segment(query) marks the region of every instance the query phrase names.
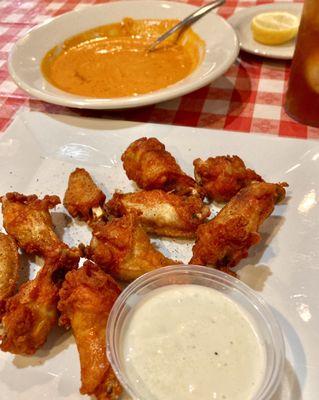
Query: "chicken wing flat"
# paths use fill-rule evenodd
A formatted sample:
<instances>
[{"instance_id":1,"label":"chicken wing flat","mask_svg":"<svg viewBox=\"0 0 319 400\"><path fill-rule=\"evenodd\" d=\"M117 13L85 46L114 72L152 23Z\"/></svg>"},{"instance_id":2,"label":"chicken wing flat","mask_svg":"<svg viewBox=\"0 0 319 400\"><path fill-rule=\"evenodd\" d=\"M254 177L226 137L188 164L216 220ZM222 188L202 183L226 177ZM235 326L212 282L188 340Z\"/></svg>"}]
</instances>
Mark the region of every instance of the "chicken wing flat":
<instances>
[{"instance_id":1,"label":"chicken wing flat","mask_svg":"<svg viewBox=\"0 0 319 400\"><path fill-rule=\"evenodd\" d=\"M17 293L13 297L9 298L6 304L6 310L2 320L4 331L0 347L2 351L23 355L32 355L44 344L52 328L57 322L58 317L57 313L58 293L62 283L65 273L69 270L77 267L79 258L77 254L70 250L58 252L55 255L51 254L51 258L47 258L44 265L38 273L36 278L22 285Z\"/></svg>"},{"instance_id":2,"label":"chicken wing flat","mask_svg":"<svg viewBox=\"0 0 319 400\"><path fill-rule=\"evenodd\" d=\"M93 230L93 237L89 246L86 251L87 256L94 261L115 278L124 281L131 281L149 271L168 265L176 264L176 261L167 258L152 245L148 236L142 227L138 217L133 214L129 214L117 219L114 219L108 223L100 222L95 224Z\"/></svg>"},{"instance_id":3,"label":"chicken wing flat","mask_svg":"<svg viewBox=\"0 0 319 400\"><path fill-rule=\"evenodd\" d=\"M68 273L60 291L60 299L58 307L61 312L60 325L67 327L71 326L76 342L80 358L81 370L81 377L82 385L80 390L81 394L95 395L98 400L115 400L119 398L122 390L120 385L106 357L106 326L110 311L115 301L120 293L120 289L114 280L96 265L86 260L82 268Z\"/></svg>"},{"instance_id":4,"label":"chicken wing flat","mask_svg":"<svg viewBox=\"0 0 319 400\"><path fill-rule=\"evenodd\" d=\"M198 185L194 179L186 175L177 163L175 159L165 148L164 144L155 138L147 138L143 137L131 143L122 156L123 166L129 179L135 181L139 187L146 190L159 189L166 191L173 191L181 195L199 195L203 197L203 189Z\"/></svg>"},{"instance_id":5,"label":"chicken wing flat","mask_svg":"<svg viewBox=\"0 0 319 400\"><path fill-rule=\"evenodd\" d=\"M193 248L193 256L190 263L200 265L211 265L221 269L227 269L233 267L243 258L247 257L249 248L260 240L260 236L258 230L263 221L272 213L275 203L281 201L285 196L285 188L286 184L276 184L261 182L254 182L245 188L241 189L219 213L216 217L207 223L200 226L197 231L195 244Z\"/></svg>"},{"instance_id":6,"label":"chicken wing flat","mask_svg":"<svg viewBox=\"0 0 319 400\"><path fill-rule=\"evenodd\" d=\"M51 216L48 210L59 204L60 200L58 196L46 196L41 200L35 195L26 196L18 193L8 193L1 198L2 203L3 221L4 228L17 242L20 247L30 254L33 253L45 257L49 256L51 252L59 248L65 248L67 247L57 236L53 229Z\"/></svg>"},{"instance_id":7,"label":"chicken wing flat","mask_svg":"<svg viewBox=\"0 0 319 400\"><path fill-rule=\"evenodd\" d=\"M18 248L15 242L11 237L0 232L0 322L4 312L6 300L13 295L16 288L16 285L18 280L19 262Z\"/></svg>"},{"instance_id":8,"label":"chicken wing flat","mask_svg":"<svg viewBox=\"0 0 319 400\"><path fill-rule=\"evenodd\" d=\"M115 193L113 197L107 204L107 209L112 215L119 216L134 212L139 214L143 226L146 231L150 233L171 237L182 238L194 238L197 227L204 222L210 214L209 208L204 204L200 198L192 196L186 196L182 197L172 193L167 193L160 190L154 190L150 191L141 191L134 193L123 194Z\"/></svg>"},{"instance_id":9,"label":"chicken wing flat","mask_svg":"<svg viewBox=\"0 0 319 400\"><path fill-rule=\"evenodd\" d=\"M94 217L94 209L103 206L106 196L97 186L88 172L82 168L77 168L69 175L68 187L64 197L64 205L72 217L76 218L77 217L87 221Z\"/></svg>"},{"instance_id":10,"label":"chicken wing flat","mask_svg":"<svg viewBox=\"0 0 319 400\"><path fill-rule=\"evenodd\" d=\"M207 196L212 200L219 202L227 202L241 189L249 185L253 181L264 181L261 177L252 170L247 168L246 167L242 159L237 156L219 156L214 158L210 157L206 161L199 159L194 160L195 178L198 184L203 185Z\"/></svg>"}]
</instances>

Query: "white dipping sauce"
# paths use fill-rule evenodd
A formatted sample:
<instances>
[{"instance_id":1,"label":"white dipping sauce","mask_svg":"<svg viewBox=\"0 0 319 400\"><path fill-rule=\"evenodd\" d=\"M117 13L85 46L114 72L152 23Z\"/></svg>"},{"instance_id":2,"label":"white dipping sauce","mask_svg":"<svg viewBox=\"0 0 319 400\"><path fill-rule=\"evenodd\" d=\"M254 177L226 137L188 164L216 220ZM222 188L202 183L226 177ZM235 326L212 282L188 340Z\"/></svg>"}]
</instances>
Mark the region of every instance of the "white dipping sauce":
<instances>
[{"instance_id":1,"label":"white dipping sauce","mask_svg":"<svg viewBox=\"0 0 319 400\"><path fill-rule=\"evenodd\" d=\"M259 387L265 370L265 351L252 323L241 307L221 293L211 288L190 284L184 285L172 285L154 290L143 299L130 314L122 332L122 362L131 385L137 390L143 400L250 400Z\"/></svg>"}]
</instances>

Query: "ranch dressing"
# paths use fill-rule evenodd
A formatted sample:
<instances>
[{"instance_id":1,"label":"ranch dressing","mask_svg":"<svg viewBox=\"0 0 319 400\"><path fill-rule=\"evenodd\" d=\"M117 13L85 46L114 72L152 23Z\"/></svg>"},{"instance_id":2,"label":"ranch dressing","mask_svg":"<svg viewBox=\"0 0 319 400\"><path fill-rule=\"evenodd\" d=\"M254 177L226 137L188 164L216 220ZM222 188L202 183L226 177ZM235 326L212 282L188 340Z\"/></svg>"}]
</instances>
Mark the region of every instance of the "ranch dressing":
<instances>
[{"instance_id":1,"label":"ranch dressing","mask_svg":"<svg viewBox=\"0 0 319 400\"><path fill-rule=\"evenodd\" d=\"M223 294L214 289L198 285L187 284L185 285L172 285L157 289L148 294L131 312L123 329L122 344L122 362L131 385L137 390L143 400L250 400L259 388L265 369L265 351L254 327L248 316L238 305Z\"/></svg>"}]
</instances>

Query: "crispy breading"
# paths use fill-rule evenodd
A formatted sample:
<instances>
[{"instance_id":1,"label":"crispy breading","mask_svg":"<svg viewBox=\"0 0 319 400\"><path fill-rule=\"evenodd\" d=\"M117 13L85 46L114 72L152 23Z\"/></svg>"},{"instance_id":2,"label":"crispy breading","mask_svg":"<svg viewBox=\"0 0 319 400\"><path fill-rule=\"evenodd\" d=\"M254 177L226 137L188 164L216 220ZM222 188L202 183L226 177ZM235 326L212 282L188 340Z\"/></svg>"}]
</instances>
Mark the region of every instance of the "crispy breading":
<instances>
[{"instance_id":1,"label":"crispy breading","mask_svg":"<svg viewBox=\"0 0 319 400\"><path fill-rule=\"evenodd\" d=\"M15 241L11 237L0 232L0 322L5 309L5 304L7 299L13 295L17 285L19 268L19 259L18 248Z\"/></svg>"},{"instance_id":2,"label":"crispy breading","mask_svg":"<svg viewBox=\"0 0 319 400\"><path fill-rule=\"evenodd\" d=\"M70 215L75 218L77 217L87 221L93 218L94 216L92 209L103 206L106 196L97 186L88 172L82 168L77 168L69 175L68 187L65 194L63 202Z\"/></svg>"},{"instance_id":3,"label":"crispy breading","mask_svg":"<svg viewBox=\"0 0 319 400\"><path fill-rule=\"evenodd\" d=\"M44 344L52 328L57 322L58 316L57 312L58 294L60 288L66 272L71 269L76 268L79 260L77 252L70 250L56 250L56 254L52 253L50 258L47 258L44 265L33 280L27 282L20 287L17 294L7 300L5 314L2 321L4 329L4 333L2 337L1 350L7 352L24 355L32 355Z\"/></svg>"},{"instance_id":4,"label":"crispy breading","mask_svg":"<svg viewBox=\"0 0 319 400\"><path fill-rule=\"evenodd\" d=\"M115 400L119 398L122 390L106 357L106 326L110 311L115 301L120 293L120 288L113 279L92 262L86 261L80 269L68 273L60 291L60 299L58 307L61 312L60 325L67 327L71 326L76 342L80 358L82 386L80 390L81 394L95 395L98 400Z\"/></svg>"},{"instance_id":5,"label":"crispy breading","mask_svg":"<svg viewBox=\"0 0 319 400\"><path fill-rule=\"evenodd\" d=\"M182 197L172 193L167 193L160 190L153 190L151 191L141 191L134 193L123 194L115 193L113 197L107 204L107 209L112 215L121 216L133 212L138 213L143 226L147 232L159 235L180 238L191 238L195 237L195 233L198 226L203 223L210 214L209 208L204 204L200 198L192 196L186 196Z\"/></svg>"},{"instance_id":6,"label":"crispy breading","mask_svg":"<svg viewBox=\"0 0 319 400\"><path fill-rule=\"evenodd\" d=\"M264 181L261 177L252 170L247 168L246 167L242 159L237 156L227 156L210 157L205 161L199 158L194 161L195 178L198 183L203 186L208 197L212 200L219 202L228 202L239 190L248 185L253 181Z\"/></svg>"},{"instance_id":7,"label":"crispy breading","mask_svg":"<svg viewBox=\"0 0 319 400\"><path fill-rule=\"evenodd\" d=\"M26 196L18 193L8 193L1 198L2 203L3 223L5 229L17 242L19 247L29 254L36 254L45 257L50 256L50 253L58 248L68 248L58 237L54 231L51 216L48 210L59 204L60 200L58 196L46 196L41 200L35 195Z\"/></svg>"},{"instance_id":8,"label":"crispy breading","mask_svg":"<svg viewBox=\"0 0 319 400\"><path fill-rule=\"evenodd\" d=\"M160 189L166 191L173 191L178 194L183 195L198 195L202 197L204 194L202 188L198 185L194 179L185 174L177 163L175 158L166 150L164 145L157 138L147 138L143 137L131 143L122 156L123 166L129 179L135 181L140 188L145 190Z\"/></svg>"},{"instance_id":9,"label":"crispy breading","mask_svg":"<svg viewBox=\"0 0 319 400\"><path fill-rule=\"evenodd\" d=\"M199 227L196 233L196 242L193 248L193 255L190 264L209 265L222 269L227 269L233 267L242 259L248 256L248 251L251 246L259 242L260 238L258 231L259 227L272 212L276 203L282 200L285 196L285 191L284 187L288 184L276 184L261 182L253 182L248 186L240 190L222 209L215 218Z\"/></svg>"},{"instance_id":10,"label":"crispy breading","mask_svg":"<svg viewBox=\"0 0 319 400\"><path fill-rule=\"evenodd\" d=\"M152 245L148 236L142 227L138 217L133 214L129 214L120 218L114 219L108 223L101 222L97 223L93 226L93 236L90 245L86 250L86 255L98 264L115 278L124 281L131 281L145 273L161 267L178 263L168 258L167 258Z\"/></svg>"}]
</instances>

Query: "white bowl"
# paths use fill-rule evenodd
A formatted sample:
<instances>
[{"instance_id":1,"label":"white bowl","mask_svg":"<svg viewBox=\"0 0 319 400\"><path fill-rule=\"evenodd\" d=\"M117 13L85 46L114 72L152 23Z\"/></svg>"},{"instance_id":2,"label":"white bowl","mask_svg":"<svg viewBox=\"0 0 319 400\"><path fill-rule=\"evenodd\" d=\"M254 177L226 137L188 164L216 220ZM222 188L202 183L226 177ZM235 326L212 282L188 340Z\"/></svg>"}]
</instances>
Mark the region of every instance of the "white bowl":
<instances>
[{"instance_id":1,"label":"white bowl","mask_svg":"<svg viewBox=\"0 0 319 400\"><path fill-rule=\"evenodd\" d=\"M162 19L182 19L197 8L193 6L176 2L156 0L132 0L126 1L113 2L95 6L91 6L67 13L47 21L31 30L14 45L9 57L9 71L16 84L33 96L50 103L77 108L98 109L121 109L149 105L177 97L193 91L208 84L223 74L235 60L239 51L239 46L236 34L233 29L225 20L214 13L208 15L193 25L193 29L206 43L206 51L202 62L194 72L184 79L166 88L148 94L118 98L88 98L83 96L73 95L56 88L45 79L41 71L41 62L48 50L61 43L66 39L79 33L99 26L121 21L125 17L131 17L137 19L151 18Z\"/></svg>"}]
</instances>

